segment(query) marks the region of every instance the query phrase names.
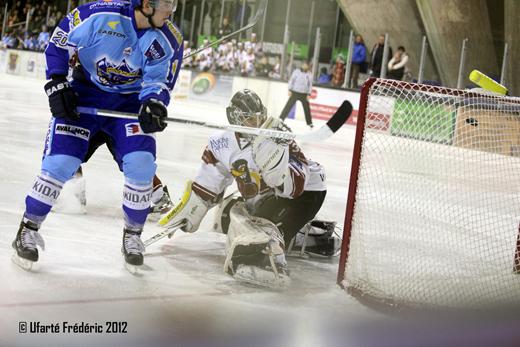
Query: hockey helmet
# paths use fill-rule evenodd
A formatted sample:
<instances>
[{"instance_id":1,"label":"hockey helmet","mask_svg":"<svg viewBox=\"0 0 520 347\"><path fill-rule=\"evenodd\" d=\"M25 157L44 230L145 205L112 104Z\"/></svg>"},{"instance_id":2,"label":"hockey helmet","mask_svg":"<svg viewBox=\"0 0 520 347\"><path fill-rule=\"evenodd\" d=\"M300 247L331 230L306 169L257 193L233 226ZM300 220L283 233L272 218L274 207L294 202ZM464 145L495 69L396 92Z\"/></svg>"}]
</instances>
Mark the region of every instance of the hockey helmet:
<instances>
[{"instance_id":1,"label":"hockey helmet","mask_svg":"<svg viewBox=\"0 0 520 347\"><path fill-rule=\"evenodd\" d=\"M229 123L235 125L255 127L259 127L263 124L267 117L267 111L260 98L255 92L248 89L243 89L234 94L226 111Z\"/></svg>"}]
</instances>

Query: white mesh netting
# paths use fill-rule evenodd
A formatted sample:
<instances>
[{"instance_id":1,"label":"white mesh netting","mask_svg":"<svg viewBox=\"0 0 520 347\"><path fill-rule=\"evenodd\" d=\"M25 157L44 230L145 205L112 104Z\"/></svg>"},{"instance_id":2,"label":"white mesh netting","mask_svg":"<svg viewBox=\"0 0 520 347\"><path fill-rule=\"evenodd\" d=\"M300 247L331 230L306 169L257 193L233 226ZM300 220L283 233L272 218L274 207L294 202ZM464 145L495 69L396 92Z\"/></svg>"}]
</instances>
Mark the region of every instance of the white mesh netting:
<instances>
[{"instance_id":1,"label":"white mesh netting","mask_svg":"<svg viewBox=\"0 0 520 347\"><path fill-rule=\"evenodd\" d=\"M358 179L355 192L355 199L348 256L342 284L353 291L379 301L418 307L464 307L520 302L520 275L514 272L515 259L518 255L518 240L520 216L520 99L499 97L476 93L422 86L387 80L376 80L369 89L361 147Z\"/></svg>"}]
</instances>

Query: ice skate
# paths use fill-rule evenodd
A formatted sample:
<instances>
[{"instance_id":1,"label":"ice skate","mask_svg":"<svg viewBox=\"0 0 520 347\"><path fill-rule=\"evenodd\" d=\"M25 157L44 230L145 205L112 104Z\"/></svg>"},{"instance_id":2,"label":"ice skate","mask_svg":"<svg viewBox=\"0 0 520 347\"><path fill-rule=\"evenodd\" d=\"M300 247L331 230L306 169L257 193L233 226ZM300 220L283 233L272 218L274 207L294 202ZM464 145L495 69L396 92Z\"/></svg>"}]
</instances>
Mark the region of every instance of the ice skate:
<instances>
[{"instance_id":1,"label":"ice skate","mask_svg":"<svg viewBox=\"0 0 520 347\"><path fill-rule=\"evenodd\" d=\"M122 252L124 256L125 262L125 267L129 272L133 274L137 274L139 269L143 264L144 258L142 253L145 251L145 247L143 243L140 238L141 231L132 231L124 228L123 242L122 247Z\"/></svg>"},{"instance_id":2,"label":"ice skate","mask_svg":"<svg viewBox=\"0 0 520 347\"><path fill-rule=\"evenodd\" d=\"M16 252L12 255L12 261L25 270L30 271L38 260L39 256L38 249L37 250L38 245L43 251L45 247L43 239L39 233L37 225L29 221L24 221L22 220L16 237L12 244L12 245Z\"/></svg>"},{"instance_id":3,"label":"ice skate","mask_svg":"<svg viewBox=\"0 0 520 347\"><path fill-rule=\"evenodd\" d=\"M341 241L336 232L336 223L329 221L313 220L304 226L295 236L290 243L288 249L287 254L290 256L308 257L323 258L329 258L338 255L339 251L340 251Z\"/></svg>"},{"instance_id":4,"label":"ice skate","mask_svg":"<svg viewBox=\"0 0 520 347\"><path fill-rule=\"evenodd\" d=\"M148 220L152 222L156 222L160 219L162 215L169 211L173 206L168 190L165 185L162 189L163 193L162 197L157 202L152 204L150 208L150 212L148 216Z\"/></svg>"}]
</instances>

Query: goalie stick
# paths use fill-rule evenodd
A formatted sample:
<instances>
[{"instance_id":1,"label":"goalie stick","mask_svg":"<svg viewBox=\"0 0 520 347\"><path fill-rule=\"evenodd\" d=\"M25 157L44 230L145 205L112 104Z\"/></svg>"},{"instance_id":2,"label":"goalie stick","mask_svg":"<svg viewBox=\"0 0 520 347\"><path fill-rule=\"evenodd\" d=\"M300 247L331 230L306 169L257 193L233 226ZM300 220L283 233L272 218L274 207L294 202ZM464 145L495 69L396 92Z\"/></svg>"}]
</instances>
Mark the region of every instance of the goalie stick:
<instances>
[{"instance_id":1,"label":"goalie stick","mask_svg":"<svg viewBox=\"0 0 520 347\"><path fill-rule=\"evenodd\" d=\"M332 117L328 120L326 124L314 131L300 135L290 132L260 128L249 127L234 125L222 125L199 121L180 118L166 117L165 121L222 130L226 130L246 134L291 140L293 139L301 141L322 141L329 137L338 130L346 122L352 111L352 106L350 102L345 100ZM137 119L139 115L134 113L129 113L85 107L77 107L78 113L83 113L114 118Z\"/></svg>"},{"instance_id":2,"label":"goalie stick","mask_svg":"<svg viewBox=\"0 0 520 347\"><path fill-rule=\"evenodd\" d=\"M213 47L230 38L253 27L257 24L259 20L264 14L266 10L267 6L267 0L263 0L258 7L258 9L255 15L247 25L235 31L202 47L188 54L183 56L183 60L197 54L211 47Z\"/></svg>"}]
</instances>

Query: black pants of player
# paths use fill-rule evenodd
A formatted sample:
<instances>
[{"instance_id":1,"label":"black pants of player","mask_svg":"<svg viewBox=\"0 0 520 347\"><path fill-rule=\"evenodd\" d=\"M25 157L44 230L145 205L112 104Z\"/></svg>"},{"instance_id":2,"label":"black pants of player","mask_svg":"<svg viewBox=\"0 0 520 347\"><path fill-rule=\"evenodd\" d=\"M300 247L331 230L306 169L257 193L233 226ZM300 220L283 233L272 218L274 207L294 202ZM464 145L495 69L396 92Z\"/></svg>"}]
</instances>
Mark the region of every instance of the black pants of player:
<instances>
[{"instance_id":1,"label":"black pants of player","mask_svg":"<svg viewBox=\"0 0 520 347\"><path fill-rule=\"evenodd\" d=\"M292 239L302 227L314 218L320 209L326 196L326 191L305 191L302 195L295 199L291 199L275 197L268 198L258 206L253 215L267 219L278 225L280 222L279 229L283 235L286 247Z\"/></svg>"},{"instance_id":2,"label":"black pants of player","mask_svg":"<svg viewBox=\"0 0 520 347\"><path fill-rule=\"evenodd\" d=\"M99 131L93 136L89 142L89 147L84 159L82 163L86 163L100 146L106 144L113 158L118 165L120 170L122 171L122 165L121 161L116 158L115 149L114 151L113 141L111 137L107 134L101 131Z\"/></svg>"},{"instance_id":3,"label":"black pants of player","mask_svg":"<svg viewBox=\"0 0 520 347\"><path fill-rule=\"evenodd\" d=\"M308 95L303 93L291 92L291 95L286 104L281 114L280 118L283 120L285 119L293 106L297 101L301 102L303 107L307 125L312 125L312 121L309 103L307 99Z\"/></svg>"}]
</instances>

